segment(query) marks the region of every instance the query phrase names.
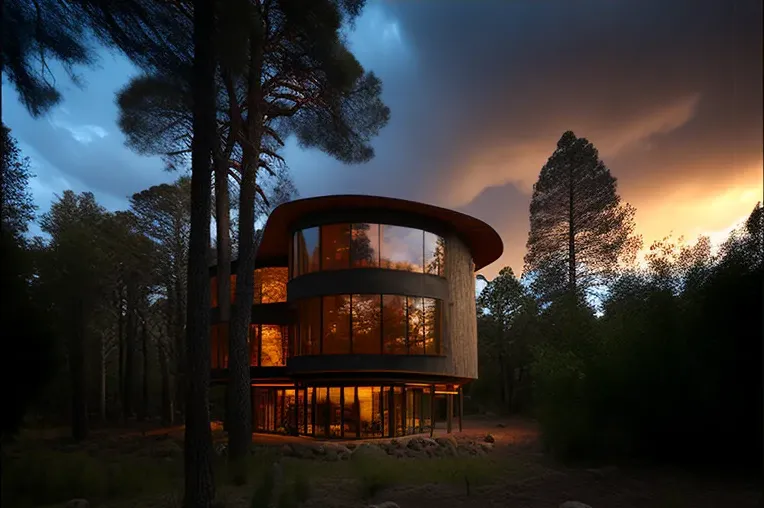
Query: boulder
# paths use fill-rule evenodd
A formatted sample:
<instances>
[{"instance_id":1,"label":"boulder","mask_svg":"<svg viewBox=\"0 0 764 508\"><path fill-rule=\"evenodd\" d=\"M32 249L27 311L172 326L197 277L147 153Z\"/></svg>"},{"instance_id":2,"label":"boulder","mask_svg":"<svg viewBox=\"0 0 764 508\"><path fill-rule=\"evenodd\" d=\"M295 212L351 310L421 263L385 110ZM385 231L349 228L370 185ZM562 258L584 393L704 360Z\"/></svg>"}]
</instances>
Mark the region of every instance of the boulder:
<instances>
[{"instance_id":1,"label":"boulder","mask_svg":"<svg viewBox=\"0 0 764 508\"><path fill-rule=\"evenodd\" d=\"M566 501L560 505L559 508L593 508L589 505L578 501Z\"/></svg>"},{"instance_id":2,"label":"boulder","mask_svg":"<svg viewBox=\"0 0 764 508\"><path fill-rule=\"evenodd\" d=\"M386 456L386 452L381 448L372 444L368 443L362 443L355 448L352 452L350 456L351 460L359 460L369 459L374 460Z\"/></svg>"},{"instance_id":3,"label":"boulder","mask_svg":"<svg viewBox=\"0 0 764 508\"><path fill-rule=\"evenodd\" d=\"M484 439L484 442L489 443L494 443L495 441L495 439L493 435L489 433L489 434L486 435Z\"/></svg>"}]
</instances>

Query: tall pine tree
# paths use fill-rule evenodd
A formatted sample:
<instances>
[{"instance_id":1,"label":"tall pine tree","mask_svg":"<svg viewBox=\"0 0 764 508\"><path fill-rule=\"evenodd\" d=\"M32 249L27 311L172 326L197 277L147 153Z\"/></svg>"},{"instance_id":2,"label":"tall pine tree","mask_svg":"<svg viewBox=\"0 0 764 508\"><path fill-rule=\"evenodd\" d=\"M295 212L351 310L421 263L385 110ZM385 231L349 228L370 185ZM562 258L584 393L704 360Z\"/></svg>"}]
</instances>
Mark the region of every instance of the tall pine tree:
<instances>
[{"instance_id":1,"label":"tall pine tree","mask_svg":"<svg viewBox=\"0 0 764 508\"><path fill-rule=\"evenodd\" d=\"M627 203L622 203L617 191L616 179L600 159L596 148L586 138L577 138L573 132L567 131L561 137L554 152L542 169L534 190L530 208L530 229L525 260L525 270L533 279L533 288L543 301L550 301L562 295L571 295L582 299L606 284L619 264L633 262L642 240L634 234L634 221L635 209Z\"/></svg>"}]
</instances>

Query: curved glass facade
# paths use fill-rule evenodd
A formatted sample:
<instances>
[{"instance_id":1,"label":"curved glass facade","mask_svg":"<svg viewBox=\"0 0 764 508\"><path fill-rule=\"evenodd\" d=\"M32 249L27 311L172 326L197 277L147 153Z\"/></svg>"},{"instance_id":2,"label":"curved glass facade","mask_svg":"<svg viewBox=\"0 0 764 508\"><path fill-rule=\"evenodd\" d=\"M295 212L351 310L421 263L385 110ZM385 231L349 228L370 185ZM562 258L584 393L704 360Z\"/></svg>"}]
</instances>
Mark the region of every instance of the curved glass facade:
<instances>
[{"instance_id":1,"label":"curved glass facade","mask_svg":"<svg viewBox=\"0 0 764 508\"><path fill-rule=\"evenodd\" d=\"M367 223L325 225L303 229L295 233L293 237L291 264L291 278L316 271L373 267L424 273L443 276L445 261L445 243L442 237L423 230L400 226Z\"/></svg>"},{"instance_id":2,"label":"curved glass facade","mask_svg":"<svg viewBox=\"0 0 764 508\"><path fill-rule=\"evenodd\" d=\"M350 295L332 295L301 300L297 302L298 320L294 348L294 355L368 354L437 355L441 353L443 310L443 302L437 299L397 295L374 295L354 294Z\"/></svg>"}]
</instances>

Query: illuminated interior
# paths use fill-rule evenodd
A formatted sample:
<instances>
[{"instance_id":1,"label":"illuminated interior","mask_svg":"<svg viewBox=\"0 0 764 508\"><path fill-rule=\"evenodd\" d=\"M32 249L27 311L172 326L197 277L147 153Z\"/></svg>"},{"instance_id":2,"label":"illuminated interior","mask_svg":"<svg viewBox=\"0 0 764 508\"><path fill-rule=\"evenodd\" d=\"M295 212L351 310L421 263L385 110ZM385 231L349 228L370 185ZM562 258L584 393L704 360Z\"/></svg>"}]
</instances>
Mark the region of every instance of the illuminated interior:
<instances>
[{"instance_id":1,"label":"illuminated interior","mask_svg":"<svg viewBox=\"0 0 764 508\"><path fill-rule=\"evenodd\" d=\"M289 333L288 326L264 324L251 324L248 340L248 345L250 360L250 366L257 367L270 367L285 366L289 353ZM228 369L228 325L224 323L211 325L211 369Z\"/></svg>"},{"instance_id":2,"label":"illuminated interior","mask_svg":"<svg viewBox=\"0 0 764 508\"><path fill-rule=\"evenodd\" d=\"M437 299L396 295L355 295L333 295L302 300L297 303L298 315L297 332L299 339L295 345L295 355L370 354L437 355L441 354L443 307L442 301Z\"/></svg>"},{"instance_id":3,"label":"illuminated interior","mask_svg":"<svg viewBox=\"0 0 764 508\"><path fill-rule=\"evenodd\" d=\"M346 386L296 387L292 386L274 387L254 386L252 391L254 415L253 424L255 431L330 438L374 438L402 436L429 432L433 423L435 399L445 395L439 395L435 385L411 384L403 386Z\"/></svg>"},{"instance_id":4,"label":"illuminated interior","mask_svg":"<svg viewBox=\"0 0 764 508\"><path fill-rule=\"evenodd\" d=\"M303 229L293 235L291 275L295 277L315 271L374 267L423 273L444 276L445 258L445 243L442 237L423 230L393 225L362 223L332 224Z\"/></svg>"},{"instance_id":5,"label":"illuminated interior","mask_svg":"<svg viewBox=\"0 0 764 508\"><path fill-rule=\"evenodd\" d=\"M279 303L286 302L287 293L286 286L288 279L288 267L265 267L254 270L253 283L254 287L253 294L253 304L260 304ZM217 276L213 276L210 281L211 295L211 308L217 308L219 304L218 293L218 280ZM236 275L232 274L230 279L231 281L231 304L235 303Z\"/></svg>"}]
</instances>

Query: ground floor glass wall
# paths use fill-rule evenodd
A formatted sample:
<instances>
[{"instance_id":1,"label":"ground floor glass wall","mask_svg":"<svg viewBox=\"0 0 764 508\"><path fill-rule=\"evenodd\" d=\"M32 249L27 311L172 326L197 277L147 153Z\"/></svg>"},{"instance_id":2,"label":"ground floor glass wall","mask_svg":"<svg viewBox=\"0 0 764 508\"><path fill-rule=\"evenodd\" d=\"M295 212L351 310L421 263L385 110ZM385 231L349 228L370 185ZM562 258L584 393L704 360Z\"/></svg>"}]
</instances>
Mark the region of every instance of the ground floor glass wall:
<instances>
[{"instance_id":1,"label":"ground floor glass wall","mask_svg":"<svg viewBox=\"0 0 764 508\"><path fill-rule=\"evenodd\" d=\"M299 387L252 387L254 432L270 432L297 435L305 435L323 438L340 438L347 439L392 437L429 432L433 423L433 414L435 387L431 385L399 386L321 386Z\"/></svg>"}]
</instances>

